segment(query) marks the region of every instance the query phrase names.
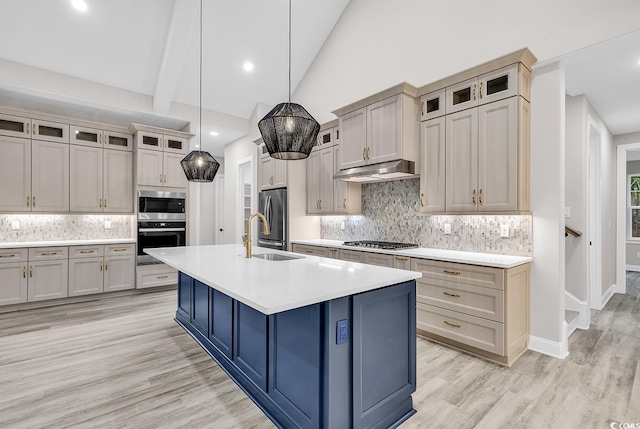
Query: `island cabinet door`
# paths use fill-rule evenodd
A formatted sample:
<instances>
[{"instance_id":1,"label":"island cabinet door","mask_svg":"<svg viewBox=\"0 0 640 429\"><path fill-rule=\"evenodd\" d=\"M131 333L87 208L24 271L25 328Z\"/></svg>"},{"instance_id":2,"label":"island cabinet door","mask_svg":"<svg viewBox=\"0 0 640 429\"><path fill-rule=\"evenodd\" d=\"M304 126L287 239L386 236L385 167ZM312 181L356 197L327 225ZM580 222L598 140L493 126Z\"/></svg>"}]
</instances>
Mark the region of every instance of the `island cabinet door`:
<instances>
[{"instance_id":1,"label":"island cabinet door","mask_svg":"<svg viewBox=\"0 0 640 429\"><path fill-rule=\"evenodd\" d=\"M406 415L411 415L413 411L411 394L416 390L416 357L415 280L395 285L353 296L353 354L352 368L353 390L353 428L378 427L387 427Z\"/></svg>"},{"instance_id":2,"label":"island cabinet door","mask_svg":"<svg viewBox=\"0 0 640 429\"><path fill-rule=\"evenodd\" d=\"M181 272L180 271L178 279L178 305L177 312L187 320L191 320L191 296L193 285L193 279L189 276Z\"/></svg>"},{"instance_id":3,"label":"island cabinet door","mask_svg":"<svg viewBox=\"0 0 640 429\"><path fill-rule=\"evenodd\" d=\"M203 336L208 337L209 331L209 296L210 288L205 284L197 280L193 280L193 290L192 294L193 298L193 302L191 318L191 322Z\"/></svg>"},{"instance_id":4,"label":"island cabinet door","mask_svg":"<svg viewBox=\"0 0 640 429\"><path fill-rule=\"evenodd\" d=\"M210 311L209 322L209 340L225 355L232 360L233 309L233 299L226 295L212 288L210 294L210 303L209 307Z\"/></svg>"},{"instance_id":5,"label":"island cabinet door","mask_svg":"<svg viewBox=\"0 0 640 429\"><path fill-rule=\"evenodd\" d=\"M295 427L306 428L319 428L321 419L321 375L322 356L321 343L322 339L321 314L321 304L315 304L271 315L269 321L269 396L295 423Z\"/></svg>"},{"instance_id":6,"label":"island cabinet door","mask_svg":"<svg viewBox=\"0 0 640 429\"><path fill-rule=\"evenodd\" d=\"M234 322L234 336L233 361L238 368L257 386L262 390L266 392L267 388L267 337L268 317L264 314L242 303L235 301Z\"/></svg>"}]
</instances>

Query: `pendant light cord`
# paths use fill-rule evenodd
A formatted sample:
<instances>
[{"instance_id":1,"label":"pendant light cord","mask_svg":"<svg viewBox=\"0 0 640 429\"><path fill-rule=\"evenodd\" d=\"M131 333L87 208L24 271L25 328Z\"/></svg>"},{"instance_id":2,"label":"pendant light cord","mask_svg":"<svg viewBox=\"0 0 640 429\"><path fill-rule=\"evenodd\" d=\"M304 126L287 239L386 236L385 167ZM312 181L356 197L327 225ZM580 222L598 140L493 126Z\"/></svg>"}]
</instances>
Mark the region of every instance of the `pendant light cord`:
<instances>
[{"instance_id":1,"label":"pendant light cord","mask_svg":"<svg viewBox=\"0 0 640 429\"><path fill-rule=\"evenodd\" d=\"M289 43L288 62L288 96L289 104L291 101L291 1L293 0L289 0L289 30L288 39Z\"/></svg>"},{"instance_id":2,"label":"pendant light cord","mask_svg":"<svg viewBox=\"0 0 640 429\"><path fill-rule=\"evenodd\" d=\"M200 0L201 11L200 30L200 47L199 70L199 150L203 151L202 142L202 69L203 47L203 0Z\"/></svg>"}]
</instances>

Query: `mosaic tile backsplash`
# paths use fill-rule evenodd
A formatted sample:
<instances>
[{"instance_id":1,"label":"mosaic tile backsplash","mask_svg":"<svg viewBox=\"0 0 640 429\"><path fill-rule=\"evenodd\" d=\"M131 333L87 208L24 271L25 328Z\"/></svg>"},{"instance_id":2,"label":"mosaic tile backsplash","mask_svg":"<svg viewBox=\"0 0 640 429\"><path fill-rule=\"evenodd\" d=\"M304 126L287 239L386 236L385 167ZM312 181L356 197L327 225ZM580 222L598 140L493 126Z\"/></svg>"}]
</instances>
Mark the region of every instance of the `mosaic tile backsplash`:
<instances>
[{"instance_id":1,"label":"mosaic tile backsplash","mask_svg":"<svg viewBox=\"0 0 640 429\"><path fill-rule=\"evenodd\" d=\"M0 242L20 242L43 241L72 240L131 238L135 235L133 228L135 220L134 215L73 215L63 214L59 215L45 214L40 215L34 214L2 214L0 218ZM19 229L12 230L12 221L19 221ZM105 221L111 221L111 229L105 229Z\"/></svg>"},{"instance_id":2,"label":"mosaic tile backsplash","mask_svg":"<svg viewBox=\"0 0 640 429\"><path fill-rule=\"evenodd\" d=\"M523 256L532 256L532 219L530 215L439 215L425 216L419 214L419 197L420 187L419 178L366 184L362 185L363 216L326 216L321 218L321 238L347 241L352 240L373 240L416 243L421 247ZM500 238L500 225L509 225L510 234L509 238ZM451 235L444 235L444 224L451 224ZM345 229L341 231L341 222L344 222Z\"/></svg>"}]
</instances>

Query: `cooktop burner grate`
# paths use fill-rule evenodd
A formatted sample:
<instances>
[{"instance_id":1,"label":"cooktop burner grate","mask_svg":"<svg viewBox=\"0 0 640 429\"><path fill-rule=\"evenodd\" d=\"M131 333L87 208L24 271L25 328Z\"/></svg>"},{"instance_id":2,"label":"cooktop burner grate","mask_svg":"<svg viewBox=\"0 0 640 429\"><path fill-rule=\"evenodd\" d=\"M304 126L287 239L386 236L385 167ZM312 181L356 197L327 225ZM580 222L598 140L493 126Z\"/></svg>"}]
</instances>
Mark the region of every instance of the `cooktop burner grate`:
<instances>
[{"instance_id":1,"label":"cooktop burner grate","mask_svg":"<svg viewBox=\"0 0 640 429\"><path fill-rule=\"evenodd\" d=\"M393 242L377 241L364 240L360 241L349 241L342 243L346 246L362 247L379 249L390 250L394 250L414 248L420 247L416 244L408 243L399 243Z\"/></svg>"}]
</instances>

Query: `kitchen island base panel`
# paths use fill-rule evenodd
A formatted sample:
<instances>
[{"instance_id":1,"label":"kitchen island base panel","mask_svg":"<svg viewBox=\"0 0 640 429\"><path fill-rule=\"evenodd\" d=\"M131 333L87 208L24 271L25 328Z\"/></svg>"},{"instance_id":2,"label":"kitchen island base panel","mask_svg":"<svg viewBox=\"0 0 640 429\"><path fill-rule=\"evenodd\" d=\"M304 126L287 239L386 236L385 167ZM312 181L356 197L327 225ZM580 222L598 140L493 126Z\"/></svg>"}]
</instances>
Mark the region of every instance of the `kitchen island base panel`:
<instances>
[{"instance_id":1,"label":"kitchen island base panel","mask_svg":"<svg viewBox=\"0 0 640 429\"><path fill-rule=\"evenodd\" d=\"M179 293L180 300L176 320L203 348L279 428L395 428L415 413L411 396L416 386L415 347L415 280L270 315L266 315L209 287L207 305L209 317L207 324L203 323L202 312L203 284L180 272ZM337 321L347 320L350 328L348 342L337 344Z\"/></svg>"}]
</instances>

